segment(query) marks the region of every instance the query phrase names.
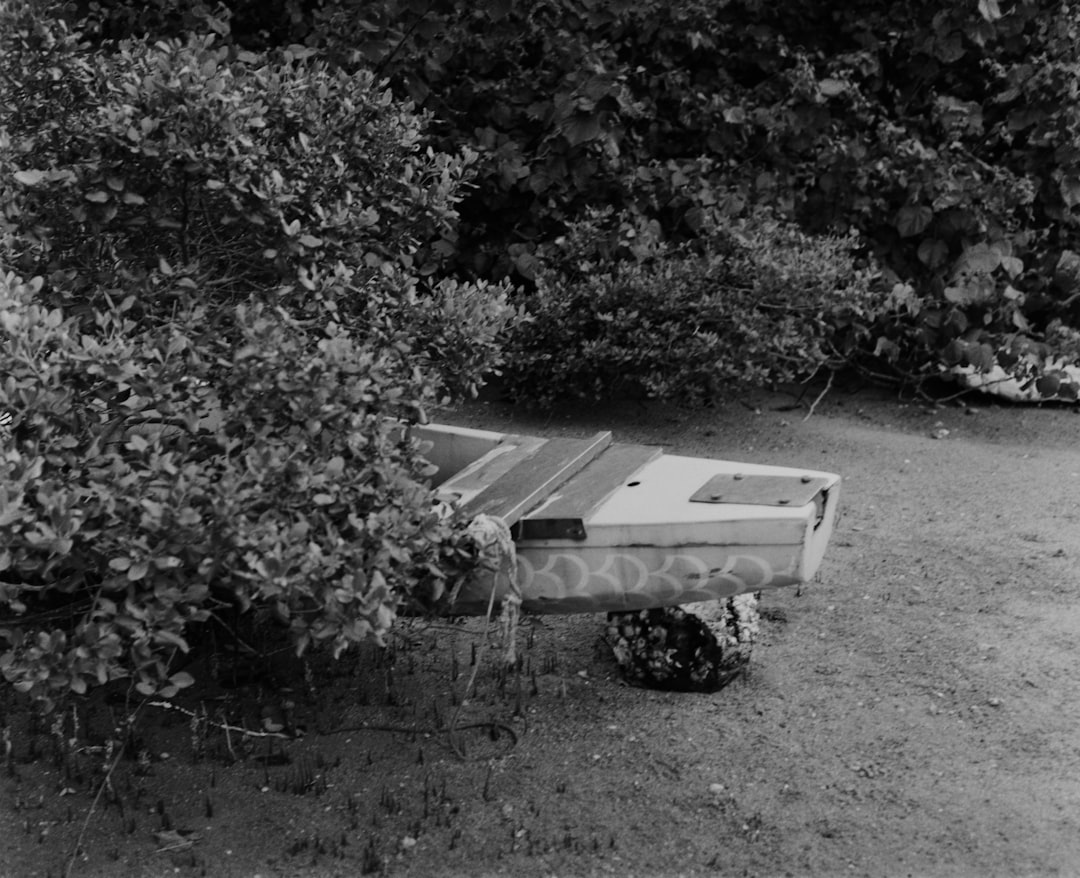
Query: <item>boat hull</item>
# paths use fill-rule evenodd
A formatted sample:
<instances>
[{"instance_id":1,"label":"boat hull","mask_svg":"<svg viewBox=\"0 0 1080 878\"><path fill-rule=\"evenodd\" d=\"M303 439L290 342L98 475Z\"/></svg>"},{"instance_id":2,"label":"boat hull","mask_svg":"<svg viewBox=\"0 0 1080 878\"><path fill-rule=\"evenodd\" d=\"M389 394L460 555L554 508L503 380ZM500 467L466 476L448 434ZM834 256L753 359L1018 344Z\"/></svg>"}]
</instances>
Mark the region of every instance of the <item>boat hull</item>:
<instances>
[{"instance_id":1,"label":"boat hull","mask_svg":"<svg viewBox=\"0 0 1080 878\"><path fill-rule=\"evenodd\" d=\"M630 545L621 550L580 548L565 551L531 548L519 549L517 556L523 611L535 614L619 612L721 599L743 593L794 585L806 581L799 573L801 554L796 546L756 546L742 550L700 544L683 546L675 550ZM492 577L484 576L464 588L450 612L464 615L485 613L491 599ZM496 602L510 593L504 587L496 597Z\"/></svg>"},{"instance_id":2,"label":"boat hull","mask_svg":"<svg viewBox=\"0 0 1080 878\"><path fill-rule=\"evenodd\" d=\"M824 472L661 454L660 450L613 444L526 508L515 507L517 578L523 611L539 614L618 612L699 602L808 582L818 571L834 527L839 499L840 477ZM462 497L482 509L484 470L494 473L493 481L512 478L505 445L499 444L493 450L488 463L474 462L460 479L448 478L442 485L446 497ZM486 613L494 598L496 605L512 592L505 579L485 572L462 586L449 613L465 615ZM428 427L426 436L438 444L443 432L458 428ZM523 451L525 470L538 459ZM465 430L470 438L500 435Z\"/></svg>"}]
</instances>

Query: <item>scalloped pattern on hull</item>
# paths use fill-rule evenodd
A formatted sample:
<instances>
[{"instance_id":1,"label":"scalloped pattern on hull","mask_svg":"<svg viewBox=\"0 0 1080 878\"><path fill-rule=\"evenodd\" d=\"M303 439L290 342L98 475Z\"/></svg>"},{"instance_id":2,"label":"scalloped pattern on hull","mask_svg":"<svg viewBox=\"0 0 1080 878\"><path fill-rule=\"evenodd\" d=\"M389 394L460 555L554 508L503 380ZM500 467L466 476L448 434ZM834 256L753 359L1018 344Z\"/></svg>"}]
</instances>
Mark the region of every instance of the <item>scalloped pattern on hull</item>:
<instances>
[{"instance_id":1,"label":"scalloped pattern on hull","mask_svg":"<svg viewBox=\"0 0 1080 878\"><path fill-rule=\"evenodd\" d=\"M619 612L721 599L738 594L798 584L801 546L753 546L753 553L733 553L723 547L687 546L673 552L651 547L638 547L624 551L583 548L570 553L522 549L518 554L518 571L523 611L537 614ZM466 615L485 613L491 599L492 578L482 577L462 588L452 612ZM496 594L497 603L506 595Z\"/></svg>"}]
</instances>

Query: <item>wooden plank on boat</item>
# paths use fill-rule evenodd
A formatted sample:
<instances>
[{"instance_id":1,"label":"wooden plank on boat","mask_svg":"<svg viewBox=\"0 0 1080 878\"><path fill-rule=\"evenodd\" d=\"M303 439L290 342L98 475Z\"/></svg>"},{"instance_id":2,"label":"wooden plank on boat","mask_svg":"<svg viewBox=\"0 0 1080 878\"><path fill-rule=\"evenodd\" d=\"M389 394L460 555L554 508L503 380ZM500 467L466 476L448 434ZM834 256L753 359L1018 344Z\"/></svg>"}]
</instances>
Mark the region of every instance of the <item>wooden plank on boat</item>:
<instances>
[{"instance_id":1,"label":"wooden plank on boat","mask_svg":"<svg viewBox=\"0 0 1080 878\"><path fill-rule=\"evenodd\" d=\"M468 478L468 473L485 468L499 457L502 466L510 459L503 456L512 451L519 455L529 455L544 442L542 438L508 434L500 434L463 428L457 429L431 424L410 426L408 433L420 443L421 452L427 460L438 468L432 480L436 486L454 479L464 483Z\"/></svg>"},{"instance_id":2,"label":"wooden plank on boat","mask_svg":"<svg viewBox=\"0 0 1080 878\"><path fill-rule=\"evenodd\" d=\"M654 446L623 444L615 444L581 470L541 507L516 524L515 539L585 539L587 535L584 523L588 516L636 473L662 454L662 449Z\"/></svg>"},{"instance_id":3,"label":"wooden plank on boat","mask_svg":"<svg viewBox=\"0 0 1080 878\"><path fill-rule=\"evenodd\" d=\"M530 460L549 441L538 437L508 435L498 445L440 485L439 492L448 498L456 497L466 504L486 490L490 486L518 466ZM429 457L440 466L439 455L446 455L446 451L435 448Z\"/></svg>"},{"instance_id":4,"label":"wooden plank on boat","mask_svg":"<svg viewBox=\"0 0 1080 878\"><path fill-rule=\"evenodd\" d=\"M604 431L588 439L575 439L559 438L549 439L530 457L515 466L462 506L469 515L486 514L501 517L509 526L513 524L594 459L611 444L611 432Z\"/></svg>"}]
</instances>

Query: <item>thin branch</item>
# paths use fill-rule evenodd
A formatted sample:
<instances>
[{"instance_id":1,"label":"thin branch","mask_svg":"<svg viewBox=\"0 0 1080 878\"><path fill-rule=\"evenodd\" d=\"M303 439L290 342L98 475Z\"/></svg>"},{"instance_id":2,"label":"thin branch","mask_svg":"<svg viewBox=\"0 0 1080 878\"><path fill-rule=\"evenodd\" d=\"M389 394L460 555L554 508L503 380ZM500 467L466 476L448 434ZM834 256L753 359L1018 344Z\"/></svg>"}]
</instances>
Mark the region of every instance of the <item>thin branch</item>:
<instances>
[{"instance_id":1,"label":"thin branch","mask_svg":"<svg viewBox=\"0 0 1080 878\"><path fill-rule=\"evenodd\" d=\"M398 53L408 39L418 27L427 17L434 5L434 2L429 2L427 7L407 29L402 34L400 39L387 56L380 60L374 71L376 78L381 77L385 69Z\"/></svg>"},{"instance_id":2,"label":"thin branch","mask_svg":"<svg viewBox=\"0 0 1080 878\"><path fill-rule=\"evenodd\" d=\"M81 827L70 856L66 864L64 872L64 878L70 878L71 873L82 846L83 841L87 830L104 790L111 785L111 777L124 754L124 745L122 741L118 743L116 754L108 768L88 811ZM140 703L127 718L127 722L129 729L142 705Z\"/></svg>"},{"instance_id":3,"label":"thin branch","mask_svg":"<svg viewBox=\"0 0 1080 878\"><path fill-rule=\"evenodd\" d=\"M827 382L825 387L812 403L808 412L803 419L804 422L812 416L817 406L822 400L831 388L834 380L835 372L829 371Z\"/></svg>"},{"instance_id":4,"label":"thin branch","mask_svg":"<svg viewBox=\"0 0 1080 878\"><path fill-rule=\"evenodd\" d=\"M232 751L230 732L237 732L248 737L273 738L292 740L293 736L279 732L257 732L242 727L212 721L192 711L168 702L148 702L149 706L181 712L190 717L198 717L209 725L226 731L230 753L235 757ZM417 725L362 723L320 731L319 736L366 731L374 731L411 734L424 733L436 734L441 730ZM493 720L478 721L459 725L457 721L460 707L450 727L445 730L457 755L465 758L453 740L454 733L466 730L482 728L502 730L509 735L513 746L518 743L518 732L507 723ZM470 684L475 680L475 673Z\"/></svg>"},{"instance_id":5,"label":"thin branch","mask_svg":"<svg viewBox=\"0 0 1080 878\"><path fill-rule=\"evenodd\" d=\"M147 703L151 706L180 712L190 717L203 719L207 724L225 731L227 735L231 732L236 732L248 737L271 738L277 738L292 740L293 736L280 732L264 732L254 731L238 726L233 726L226 723L220 723L205 719L194 712L169 702L154 701Z\"/></svg>"}]
</instances>

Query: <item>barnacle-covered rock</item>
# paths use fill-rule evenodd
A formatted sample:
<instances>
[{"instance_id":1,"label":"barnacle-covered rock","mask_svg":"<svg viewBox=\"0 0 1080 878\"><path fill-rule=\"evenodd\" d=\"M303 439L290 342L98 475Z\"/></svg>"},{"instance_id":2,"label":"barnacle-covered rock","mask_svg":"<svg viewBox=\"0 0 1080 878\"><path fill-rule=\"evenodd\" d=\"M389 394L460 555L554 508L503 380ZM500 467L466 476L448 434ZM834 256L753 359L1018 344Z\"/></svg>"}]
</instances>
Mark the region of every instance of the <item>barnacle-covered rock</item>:
<instances>
[{"instance_id":1,"label":"barnacle-covered rock","mask_svg":"<svg viewBox=\"0 0 1080 878\"><path fill-rule=\"evenodd\" d=\"M741 595L724 600L688 606L703 613L705 618L679 607L657 608L625 613L611 613L608 617L607 639L624 678L632 684L652 688L680 691L715 691L723 687L741 671L749 659L751 647L757 633L757 600L755 595Z\"/></svg>"}]
</instances>

